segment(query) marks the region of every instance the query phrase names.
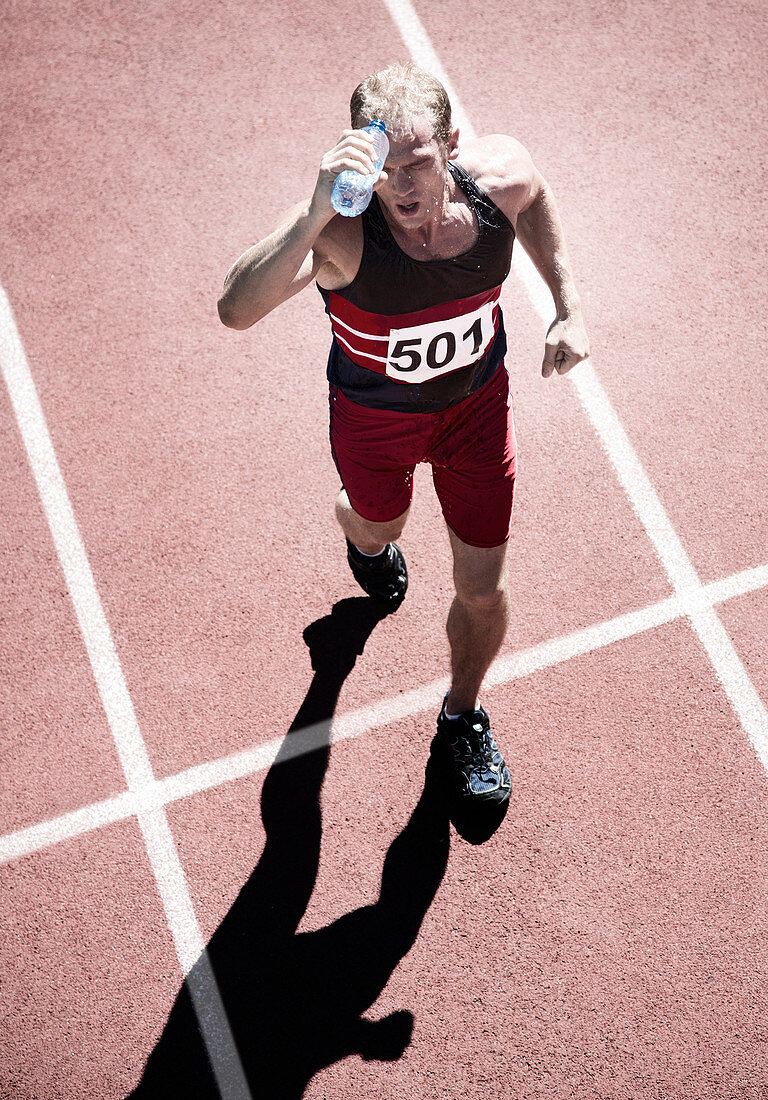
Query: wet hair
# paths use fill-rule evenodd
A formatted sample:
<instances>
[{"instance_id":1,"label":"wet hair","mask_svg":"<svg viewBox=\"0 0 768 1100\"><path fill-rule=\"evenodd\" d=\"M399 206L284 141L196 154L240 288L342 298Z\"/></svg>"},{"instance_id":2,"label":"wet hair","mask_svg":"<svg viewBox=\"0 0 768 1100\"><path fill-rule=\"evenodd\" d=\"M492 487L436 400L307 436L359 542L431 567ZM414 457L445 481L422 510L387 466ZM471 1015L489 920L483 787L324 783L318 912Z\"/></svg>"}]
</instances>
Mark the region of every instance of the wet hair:
<instances>
[{"instance_id":1,"label":"wet hair","mask_svg":"<svg viewBox=\"0 0 768 1100\"><path fill-rule=\"evenodd\" d=\"M442 146L447 149L451 133L451 108L448 96L441 82L412 62L396 64L372 74L360 83L353 93L350 102L351 123L354 129L363 127L375 118L382 119L391 135L407 129L415 117L426 115L432 122L434 135Z\"/></svg>"}]
</instances>

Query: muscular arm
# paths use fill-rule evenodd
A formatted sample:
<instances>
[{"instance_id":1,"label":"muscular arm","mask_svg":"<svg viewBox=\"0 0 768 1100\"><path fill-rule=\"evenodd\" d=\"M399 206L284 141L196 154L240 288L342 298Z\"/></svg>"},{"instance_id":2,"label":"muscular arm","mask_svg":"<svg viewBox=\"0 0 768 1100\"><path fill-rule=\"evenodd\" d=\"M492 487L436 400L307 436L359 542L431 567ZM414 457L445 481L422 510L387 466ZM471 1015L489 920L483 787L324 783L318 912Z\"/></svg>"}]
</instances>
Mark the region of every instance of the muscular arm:
<instances>
[{"instance_id":1,"label":"muscular arm","mask_svg":"<svg viewBox=\"0 0 768 1100\"><path fill-rule=\"evenodd\" d=\"M284 217L273 232L245 252L228 272L218 306L219 316L224 324L235 329L249 328L276 307L309 284L319 273L325 275L324 285L345 285L355 274L354 249L349 248L349 230L341 226L330 203L331 190L337 175L346 168L365 173L373 169L370 138L359 131L346 130L334 148L323 156L314 193L311 199L292 208Z\"/></svg>"},{"instance_id":2,"label":"muscular arm","mask_svg":"<svg viewBox=\"0 0 768 1100\"><path fill-rule=\"evenodd\" d=\"M552 191L544 179L536 172L531 189L532 197L530 204L518 213L516 228L517 236L552 294L558 315L581 309L580 301L572 275L562 227Z\"/></svg>"},{"instance_id":3,"label":"muscular arm","mask_svg":"<svg viewBox=\"0 0 768 1100\"><path fill-rule=\"evenodd\" d=\"M581 311L581 303L572 274L562 227L552 191L533 163L526 149L513 139L494 135L477 144L478 182L487 177L487 189L515 227L517 237L550 290L555 304L556 316L547 334L542 370L543 377L564 373L589 355L589 343Z\"/></svg>"},{"instance_id":4,"label":"muscular arm","mask_svg":"<svg viewBox=\"0 0 768 1100\"><path fill-rule=\"evenodd\" d=\"M518 238L551 292L555 304L556 316L547 333L542 369L542 376L549 377L555 372L562 375L589 355L589 344L581 310L581 303L572 274L563 231L553 194L543 177L534 168L530 188L530 200L518 212L516 230Z\"/></svg>"},{"instance_id":5,"label":"muscular arm","mask_svg":"<svg viewBox=\"0 0 768 1100\"><path fill-rule=\"evenodd\" d=\"M264 239L247 250L236 262L226 276L223 293L218 303L219 317L224 324L235 329L246 329L311 282L327 260L319 240L329 218L319 218L312 212L311 203L304 203L292 209L278 227Z\"/></svg>"}]
</instances>

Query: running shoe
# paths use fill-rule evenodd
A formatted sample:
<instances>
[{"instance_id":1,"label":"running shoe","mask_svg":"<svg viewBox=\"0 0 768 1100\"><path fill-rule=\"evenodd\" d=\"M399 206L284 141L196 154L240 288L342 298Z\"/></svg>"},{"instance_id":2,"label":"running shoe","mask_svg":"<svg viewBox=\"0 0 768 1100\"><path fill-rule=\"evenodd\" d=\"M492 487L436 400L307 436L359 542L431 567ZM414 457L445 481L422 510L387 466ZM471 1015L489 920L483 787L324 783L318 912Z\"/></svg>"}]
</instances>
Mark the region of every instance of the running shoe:
<instances>
[{"instance_id":1,"label":"running shoe","mask_svg":"<svg viewBox=\"0 0 768 1100\"><path fill-rule=\"evenodd\" d=\"M407 569L404 557L396 543L388 543L380 555L370 558L362 555L347 538L347 556L350 569L361 588L376 601L395 606L401 603L407 591L408 581Z\"/></svg>"},{"instance_id":2,"label":"running shoe","mask_svg":"<svg viewBox=\"0 0 768 1100\"><path fill-rule=\"evenodd\" d=\"M437 721L437 733L432 745L432 751L443 763L450 792L450 815L457 832L472 843L481 843L491 835L502 821L507 809L511 792L511 777L507 766L491 731L489 717L484 708L465 712L455 719L448 719L445 714L445 701Z\"/></svg>"}]
</instances>

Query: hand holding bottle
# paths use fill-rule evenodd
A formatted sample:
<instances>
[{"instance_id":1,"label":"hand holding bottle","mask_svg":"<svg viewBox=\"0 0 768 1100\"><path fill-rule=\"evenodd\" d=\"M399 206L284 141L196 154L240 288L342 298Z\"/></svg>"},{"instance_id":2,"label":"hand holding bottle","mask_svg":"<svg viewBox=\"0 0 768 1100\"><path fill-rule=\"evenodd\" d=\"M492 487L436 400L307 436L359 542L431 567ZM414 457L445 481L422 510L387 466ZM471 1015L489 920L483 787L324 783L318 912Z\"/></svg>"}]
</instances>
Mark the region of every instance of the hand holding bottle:
<instances>
[{"instance_id":1,"label":"hand holding bottle","mask_svg":"<svg viewBox=\"0 0 768 1100\"><path fill-rule=\"evenodd\" d=\"M370 202L374 186L382 171L389 149L389 142L386 135L384 123L376 118L362 132L368 135L372 144L373 172L361 174L353 170L345 170L337 177L332 191L331 202L335 210L344 216L357 216L365 210Z\"/></svg>"},{"instance_id":2,"label":"hand holding bottle","mask_svg":"<svg viewBox=\"0 0 768 1100\"><path fill-rule=\"evenodd\" d=\"M349 200L340 212L348 216L354 216L367 206L373 189L386 180L386 173L382 171L388 150L388 141L381 122L363 129L343 131L339 141L322 159L313 201L314 207L323 209L331 217L337 208L336 203L342 186L357 183L366 194L364 204L353 211ZM331 198L335 189L337 198ZM373 128L375 136L370 133Z\"/></svg>"}]
</instances>

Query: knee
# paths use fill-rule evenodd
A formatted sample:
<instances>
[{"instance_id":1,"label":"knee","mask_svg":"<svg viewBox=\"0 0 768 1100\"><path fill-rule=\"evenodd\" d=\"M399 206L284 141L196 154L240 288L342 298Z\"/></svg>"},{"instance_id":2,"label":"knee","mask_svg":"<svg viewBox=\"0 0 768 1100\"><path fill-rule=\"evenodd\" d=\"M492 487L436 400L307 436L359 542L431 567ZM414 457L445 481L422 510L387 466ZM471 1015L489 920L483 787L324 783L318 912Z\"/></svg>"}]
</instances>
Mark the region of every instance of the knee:
<instances>
[{"instance_id":1,"label":"knee","mask_svg":"<svg viewBox=\"0 0 768 1100\"><path fill-rule=\"evenodd\" d=\"M399 538L405 526L409 509L399 516L390 521L379 522L366 520L353 509L345 490L341 490L335 502L335 512L337 520L351 541L364 540L383 545Z\"/></svg>"},{"instance_id":2,"label":"knee","mask_svg":"<svg viewBox=\"0 0 768 1100\"><path fill-rule=\"evenodd\" d=\"M499 614L506 614L509 606L509 590L505 577L490 580L482 578L470 578L455 576L456 597L468 610L488 615Z\"/></svg>"}]
</instances>

